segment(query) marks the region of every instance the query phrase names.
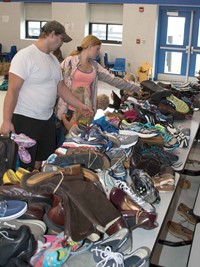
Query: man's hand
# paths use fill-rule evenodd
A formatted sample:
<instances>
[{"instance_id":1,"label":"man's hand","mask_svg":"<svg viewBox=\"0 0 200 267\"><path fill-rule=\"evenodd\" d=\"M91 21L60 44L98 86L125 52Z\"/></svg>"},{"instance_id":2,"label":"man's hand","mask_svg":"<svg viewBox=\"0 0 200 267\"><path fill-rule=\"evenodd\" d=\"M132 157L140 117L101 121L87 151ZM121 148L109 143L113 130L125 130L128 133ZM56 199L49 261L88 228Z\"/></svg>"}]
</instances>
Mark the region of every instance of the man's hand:
<instances>
[{"instance_id":1,"label":"man's hand","mask_svg":"<svg viewBox=\"0 0 200 267\"><path fill-rule=\"evenodd\" d=\"M9 135L10 132L15 132L13 124L10 122L3 122L1 126L0 133L3 135Z\"/></svg>"}]
</instances>

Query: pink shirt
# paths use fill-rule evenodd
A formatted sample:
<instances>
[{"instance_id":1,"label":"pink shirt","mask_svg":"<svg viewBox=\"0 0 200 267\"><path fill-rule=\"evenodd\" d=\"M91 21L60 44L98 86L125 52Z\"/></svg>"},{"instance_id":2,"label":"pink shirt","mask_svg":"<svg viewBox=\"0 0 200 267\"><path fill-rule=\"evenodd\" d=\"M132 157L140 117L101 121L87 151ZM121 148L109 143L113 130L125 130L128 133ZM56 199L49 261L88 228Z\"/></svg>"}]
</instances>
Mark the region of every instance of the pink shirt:
<instances>
[{"instance_id":1,"label":"pink shirt","mask_svg":"<svg viewBox=\"0 0 200 267\"><path fill-rule=\"evenodd\" d=\"M93 68L92 72L88 73L81 71L78 69L77 69L74 74L72 81L72 93L74 89L81 86L85 87L87 90L90 97L91 95L90 87L94 79L94 70ZM69 107L70 110L75 110L74 107L70 106Z\"/></svg>"}]
</instances>

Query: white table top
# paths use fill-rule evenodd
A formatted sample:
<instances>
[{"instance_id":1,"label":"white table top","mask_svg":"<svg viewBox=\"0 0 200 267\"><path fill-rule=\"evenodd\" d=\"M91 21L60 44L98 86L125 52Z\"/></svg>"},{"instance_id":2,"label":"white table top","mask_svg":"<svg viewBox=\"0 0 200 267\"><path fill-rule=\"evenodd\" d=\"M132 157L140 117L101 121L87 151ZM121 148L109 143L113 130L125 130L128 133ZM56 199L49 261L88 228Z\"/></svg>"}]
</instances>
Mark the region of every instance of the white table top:
<instances>
[{"instance_id":1,"label":"white table top","mask_svg":"<svg viewBox=\"0 0 200 267\"><path fill-rule=\"evenodd\" d=\"M188 262L187 267L199 267L200 265L200 255L199 251L200 245L200 223L197 223L195 229L195 231L192 244L189 258Z\"/></svg>"},{"instance_id":2,"label":"white table top","mask_svg":"<svg viewBox=\"0 0 200 267\"><path fill-rule=\"evenodd\" d=\"M200 189L199 187L198 192L196 198L194 207L193 211L194 215L199 216L200 216Z\"/></svg>"},{"instance_id":3,"label":"white table top","mask_svg":"<svg viewBox=\"0 0 200 267\"><path fill-rule=\"evenodd\" d=\"M147 230L142 228L136 228L136 229L132 231L133 241L133 250L135 250L140 247L143 246L147 247L151 250L153 250L153 248L157 239L160 230L162 225L169 206L170 206L171 201L175 191L175 188L173 191L165 193L160 193L161 201L159 204L155 204L155 206L157 214L157 220L158 224L159 224L157 228L151 230ZM175 187L176 188L180 175L179 173L175 173Z\"/></svg>"},{"instance_id":4,"label":"white table top","mask_svg":"<svg viewBox=\"0 0 200 267\"><path fill-rule=\"evenodd\" d=\"M179 160L182 164L178 167L173 169L178 172L184 171L183 170L185 165L189 154L191 149L197 132L199 127L200 119L200 111L196 111L196 113L195 111L191 120L187 120L176 122L174 124L175 127L179 125L184 128L189 128L191 133L190 137L189 146L186 148L179 148L175 149L173 153L178 155L179 156Z\"/></svg>"}]
</instances>

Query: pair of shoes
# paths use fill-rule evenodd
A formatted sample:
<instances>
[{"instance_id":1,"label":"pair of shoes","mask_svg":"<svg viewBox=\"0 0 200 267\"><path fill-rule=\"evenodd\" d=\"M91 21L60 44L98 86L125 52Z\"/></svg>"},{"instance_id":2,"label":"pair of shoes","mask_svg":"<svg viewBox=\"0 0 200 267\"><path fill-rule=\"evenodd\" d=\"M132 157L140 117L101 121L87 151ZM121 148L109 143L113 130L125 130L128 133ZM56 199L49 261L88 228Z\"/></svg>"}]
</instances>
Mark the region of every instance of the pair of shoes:
<instances>
[{"instance_id":1,"label":"pair of shoes","mask_svg":"<svg viewBox=\"0 0 200 267\"><path fill-rule=\"evenodd\" d=\"M27 204L25 201L17 200L3 200L1 201L0 202L0 221L7 221L12 220L18 218L24 214L27 210Z\"/></svg>"},{"instance_id":2,"label":"pair of shoes","mask_svg":"<svg viewBox=\"0 0 200 267\"><path fill-rule=\"evenodd\" d=\"M18 146L18 154L21 161L27 164L31 162L31 156L27 149L35 145L36 143L37 142L33 139L29 137L22 133L20 134L12 133L11 135L11 139L15 141L15 142Z\"/></svg>"},{"instance_id":3,"label":"pair of shoes","mask_svg":"<svg viewBox=\"0 0 200 267\"><path fill-rule=\"evenodd\" d=\"M177 212L189 222L194 225L196 224L198 220L197 221L197 217L193 214L193 210L183 203L180 203L177 209Z\"/></svg>"},{"instance_id":4,"label":"pair of shoes","mask_svg":"<svg viewBox=\"0 0 200 267\"><path fill-rule=\"evenodd\" d=\"M128 225L129 229L132 230L139 227L146 229L152 229L158 226L156 222L157 214L154 212L148 212L146 211L140 206L131 199L124 191L119 188L114 187L111 191L109 197L112 204L118 209L119 209L123 217Z\"/></svg>"},{"instance_id":5,"label":"pair of shoes","mask_svg":"<svg viewBox=\"0 0 200 267\"><path fill-rule=\"evenodd\" d=\"M14 171L11 169L9 169L4 173L3 178L3 184L20 184L21 179L23 175L24 174L29 172L29 171L23 168L19 167L16 171Z\"/></svg>"},{"instance_id":6,"label":"pair of shoes","mask_svg":"<svg viewBox=\"0 0 200 267\"><path fill-rule=\"evenodd\" d=\"M15 230L3 228L0 231L0 266L6 266L7 263L13 258L17 258L23 262L24 261L28 265L29 262L32 256L35 252L37 248L37 242L33 235L31 232L29 227L25 225L22 225L19 229Z\"/></svg>"},{"instance_id":7,"label":"pair of shoes","mask_svg":"<svg viewBox=\"0 0 200 267\"><path fill-rule=\"evenodd\" d=\"M72 267L77 266L82 267L103 266L107 267L111 266L126 267L135 267L144 266L147 261L148 263L150 253L149 249L145 247L141 247L135 251L127 252L120 252L120 247L117 246L122 242L127 242L127 236L125 231L125 235L120 232L121 237L121 241L119 240L119 232L118 232L108 239L97 244L92 245L87 251L83 250L81 252L81 248L68 258L68 260L64 263L63 267ZM114 247L109 245L115 243ZM123 229L119 231L124 231Z\"/></svg>"},{"instance_id":8,"label":"pair of shoes","mask_svg":"<svg viewBox=\"0 0 200 267\"><path fill-rule=\"evenodd\" d=\"M167 227L170 233L177 237L182 239L186 241L189 241L193 239L193 231L189 229L178 223L172 221L168 221L167 223Z\"/></svg>"},{"instance_id":9,"label":"pair of shoes","mask_svg":"<svg viewBox=\"0 0 200 267\"><path fill-rule=\"evenodd\" d=\"M27 220L21 219L14 219L10 221L0 221L0 232L2 228L6 229L10 229L15 230L19 229L22 225L25 225L29 227L36 240L40 240L40 241L44 242L44 237L43 237L46 232L47 228L45 223L43 221L39 220L33 220L25 219Z\"/></svg>"}]
</instances>

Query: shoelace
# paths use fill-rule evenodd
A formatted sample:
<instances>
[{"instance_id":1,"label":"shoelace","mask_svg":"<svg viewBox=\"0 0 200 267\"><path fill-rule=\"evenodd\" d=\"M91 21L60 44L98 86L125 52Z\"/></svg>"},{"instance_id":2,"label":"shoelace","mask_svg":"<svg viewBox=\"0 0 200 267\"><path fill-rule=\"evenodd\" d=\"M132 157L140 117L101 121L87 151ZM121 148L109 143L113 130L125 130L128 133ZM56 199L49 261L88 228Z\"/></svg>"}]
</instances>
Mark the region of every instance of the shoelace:
<instances>
[{"instance_id":1,"label":"shoelace","mask_svg":"<svg viewBox=\"0 0 200 267\"><path fill-rule=\"evenodd\" d=\"M0 231L0 234L5 238L9 240L14 240L14 238L10 238L8 235L8 232L6 231Z\"/></svg>"},{"instance_id":2,"label":"shoelace","mask_svg":"<svg viewBox=\"0 0 200 267\"><path fill-rule=\"evenodd\" d=\"M130 188L129 188L125 182L121 181L116 181L115 183L117 187L121 189L129 195L137 204L141 206L147 202L145 201L136 193Z\"/></svg>"},{"instance_id":3,"label":"shoelace","mask_svg":"<svg viewBox=\"0 0 200 267\"><path fill-rule=\"evenodd\" d=\"M102 260L97 263L96 267L100 266L103 267L107 266L107 264L109 260L112 260L117 264L114 266L119 267L124 267L123 255L121 253L113 252L110 247L105 247L105 249L103 250L97 247L93 249L91 249L91 252L95 252L95 253L97 257L101 257Z\"/></svg>"},{"instance_id":4,"label":"shoelace","mask_svg":"<svg viewBox=\"0 0 200 267\"><path fill-rule=\"evenodd\" d=\"M7 204L5 199L4 201L0 201L0 211L1 209L0 217L3 217L5 215L7 208Z\"/></svg>"}]
</instances>

